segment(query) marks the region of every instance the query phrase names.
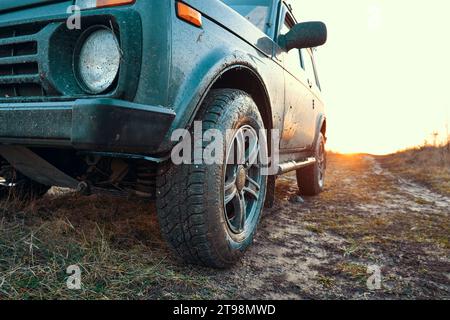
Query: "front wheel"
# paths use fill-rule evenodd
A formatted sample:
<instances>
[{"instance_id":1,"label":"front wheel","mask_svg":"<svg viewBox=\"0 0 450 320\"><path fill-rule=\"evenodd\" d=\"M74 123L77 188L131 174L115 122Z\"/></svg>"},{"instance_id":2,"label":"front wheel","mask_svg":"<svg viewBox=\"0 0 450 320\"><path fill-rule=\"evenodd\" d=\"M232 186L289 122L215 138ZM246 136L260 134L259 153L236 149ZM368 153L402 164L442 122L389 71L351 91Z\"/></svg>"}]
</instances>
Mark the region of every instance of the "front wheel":
<instances>
[{"instance_id":1,"label":"front wheel","mask_svg":"<svg viewBox=\"0 0 450 320\"><path fill-rule=\"evenodd\" d=\"M171 163L162 168L158 180L157 202L158 214L162 233L172 247L186 262L217 268L226 268L238 261L253 240L265 200L267 177L262 174L262 167L254 158L261 152L260 148L267 148L266 140L258 138L264 126L256 105L249 95L239 90L224 89L222 90L213 90L206 99L200 112L203 133L211 129L217 131L224 138L223 151L220 163L208 164L186 164L176 165ZM204 143L203 150L208 146Z\"/></svg>"}]
</instances>

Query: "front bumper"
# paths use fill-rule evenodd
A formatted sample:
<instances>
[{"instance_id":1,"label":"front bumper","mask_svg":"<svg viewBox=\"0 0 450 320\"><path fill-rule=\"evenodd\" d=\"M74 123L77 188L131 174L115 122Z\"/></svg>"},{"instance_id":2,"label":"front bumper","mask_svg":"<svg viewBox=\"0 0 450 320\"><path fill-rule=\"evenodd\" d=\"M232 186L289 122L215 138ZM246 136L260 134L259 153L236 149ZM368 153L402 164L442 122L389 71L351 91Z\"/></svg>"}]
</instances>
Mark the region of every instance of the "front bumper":
<instances>
[{"instance_id":1,"label":"front bumper","mask_svg":"<svg viewBox=\"0 0 450 320\"><path fill-rule=\"evenodd\" d=\"M70 147L80 150L102 152L132 153L151 154L157 150L170 128L175 116L174 112L163 107L135 104L120 100L103 98L105 99L84 99L68 102L26 103L0 104L0 144L10 144L30 146L57 147Z\"/></svg>"}]
</instances>

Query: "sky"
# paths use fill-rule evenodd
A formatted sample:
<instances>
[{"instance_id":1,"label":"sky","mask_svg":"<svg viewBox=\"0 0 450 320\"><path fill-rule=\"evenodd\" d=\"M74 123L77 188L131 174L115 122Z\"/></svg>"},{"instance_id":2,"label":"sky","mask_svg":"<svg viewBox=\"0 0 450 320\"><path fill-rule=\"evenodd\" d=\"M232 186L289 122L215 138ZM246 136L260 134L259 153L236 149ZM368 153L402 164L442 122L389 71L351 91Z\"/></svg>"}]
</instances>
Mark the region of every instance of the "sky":
<instances>
[{"instance_id":1,"label":"sky","mask_svg":"<svg viewBox=\"0 0 450 320\"><path fill-rule=\"evenodd\" d=\"M327 110L328 146L330 150L349 153L362 152L377 154L385 154L406 148L423 144L425 140L433 142L432 132L439 132L438 138L444 140L447 134L446 127L450 120L450 17L450 1L446 0L339 0L292 0L296 17L301 21L320 20L326 22L329 32L328 43L316 51L317 65Z\"/></svg>"}]
</instances>

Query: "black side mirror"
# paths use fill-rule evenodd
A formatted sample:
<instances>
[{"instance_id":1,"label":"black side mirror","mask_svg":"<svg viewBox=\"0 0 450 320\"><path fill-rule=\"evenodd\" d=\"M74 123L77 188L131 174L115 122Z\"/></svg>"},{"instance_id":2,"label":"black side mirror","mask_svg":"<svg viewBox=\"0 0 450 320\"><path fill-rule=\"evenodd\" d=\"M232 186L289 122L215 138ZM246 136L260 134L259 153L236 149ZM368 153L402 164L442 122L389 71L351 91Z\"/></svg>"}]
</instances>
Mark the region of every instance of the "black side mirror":
<instances>
[{"instance_id":1,"label":"black side mirror","mask_svg":"<svg viewBox=\"0 0 450 320\"><path fill-rule=\"evenodd\" d=\"M297 24L285 35L280 35L278 42L281 48L287 51L296 48L296 49L311 48L320 46L326 43L327 39L327 29L326 25L322 22L305 22Z\"/></svg>"}]
</instances>

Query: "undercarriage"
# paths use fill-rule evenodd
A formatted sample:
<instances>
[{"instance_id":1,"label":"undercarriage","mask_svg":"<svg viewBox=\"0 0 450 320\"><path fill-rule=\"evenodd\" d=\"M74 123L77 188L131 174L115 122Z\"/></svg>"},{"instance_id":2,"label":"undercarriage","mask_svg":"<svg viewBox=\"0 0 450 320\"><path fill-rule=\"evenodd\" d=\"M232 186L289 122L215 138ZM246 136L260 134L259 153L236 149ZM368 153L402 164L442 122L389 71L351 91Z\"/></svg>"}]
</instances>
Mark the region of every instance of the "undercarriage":
<instances>
[{"instance_id":1,"label":"undercarriage","mask_svg":"<svg viewBox=\"0 0 450 320\"><path fill-rule=\"evenodd\" d=\"M156 191L155 183L156 179L158 164L149 158L132 155L121 155L121 159L110 154L76 152L72 150L60 150L40 148L29 148L13 146L0 146L1 155L0 186L7 187L12 187L23 179L30 179L40 184L48 186L57 186L75 189L83 195L88 195L94 193L103 193L123 197L136 196L149 199L155 199ZM18 174L16 169L23 173Z\"/></svg>"}]
</instances>

